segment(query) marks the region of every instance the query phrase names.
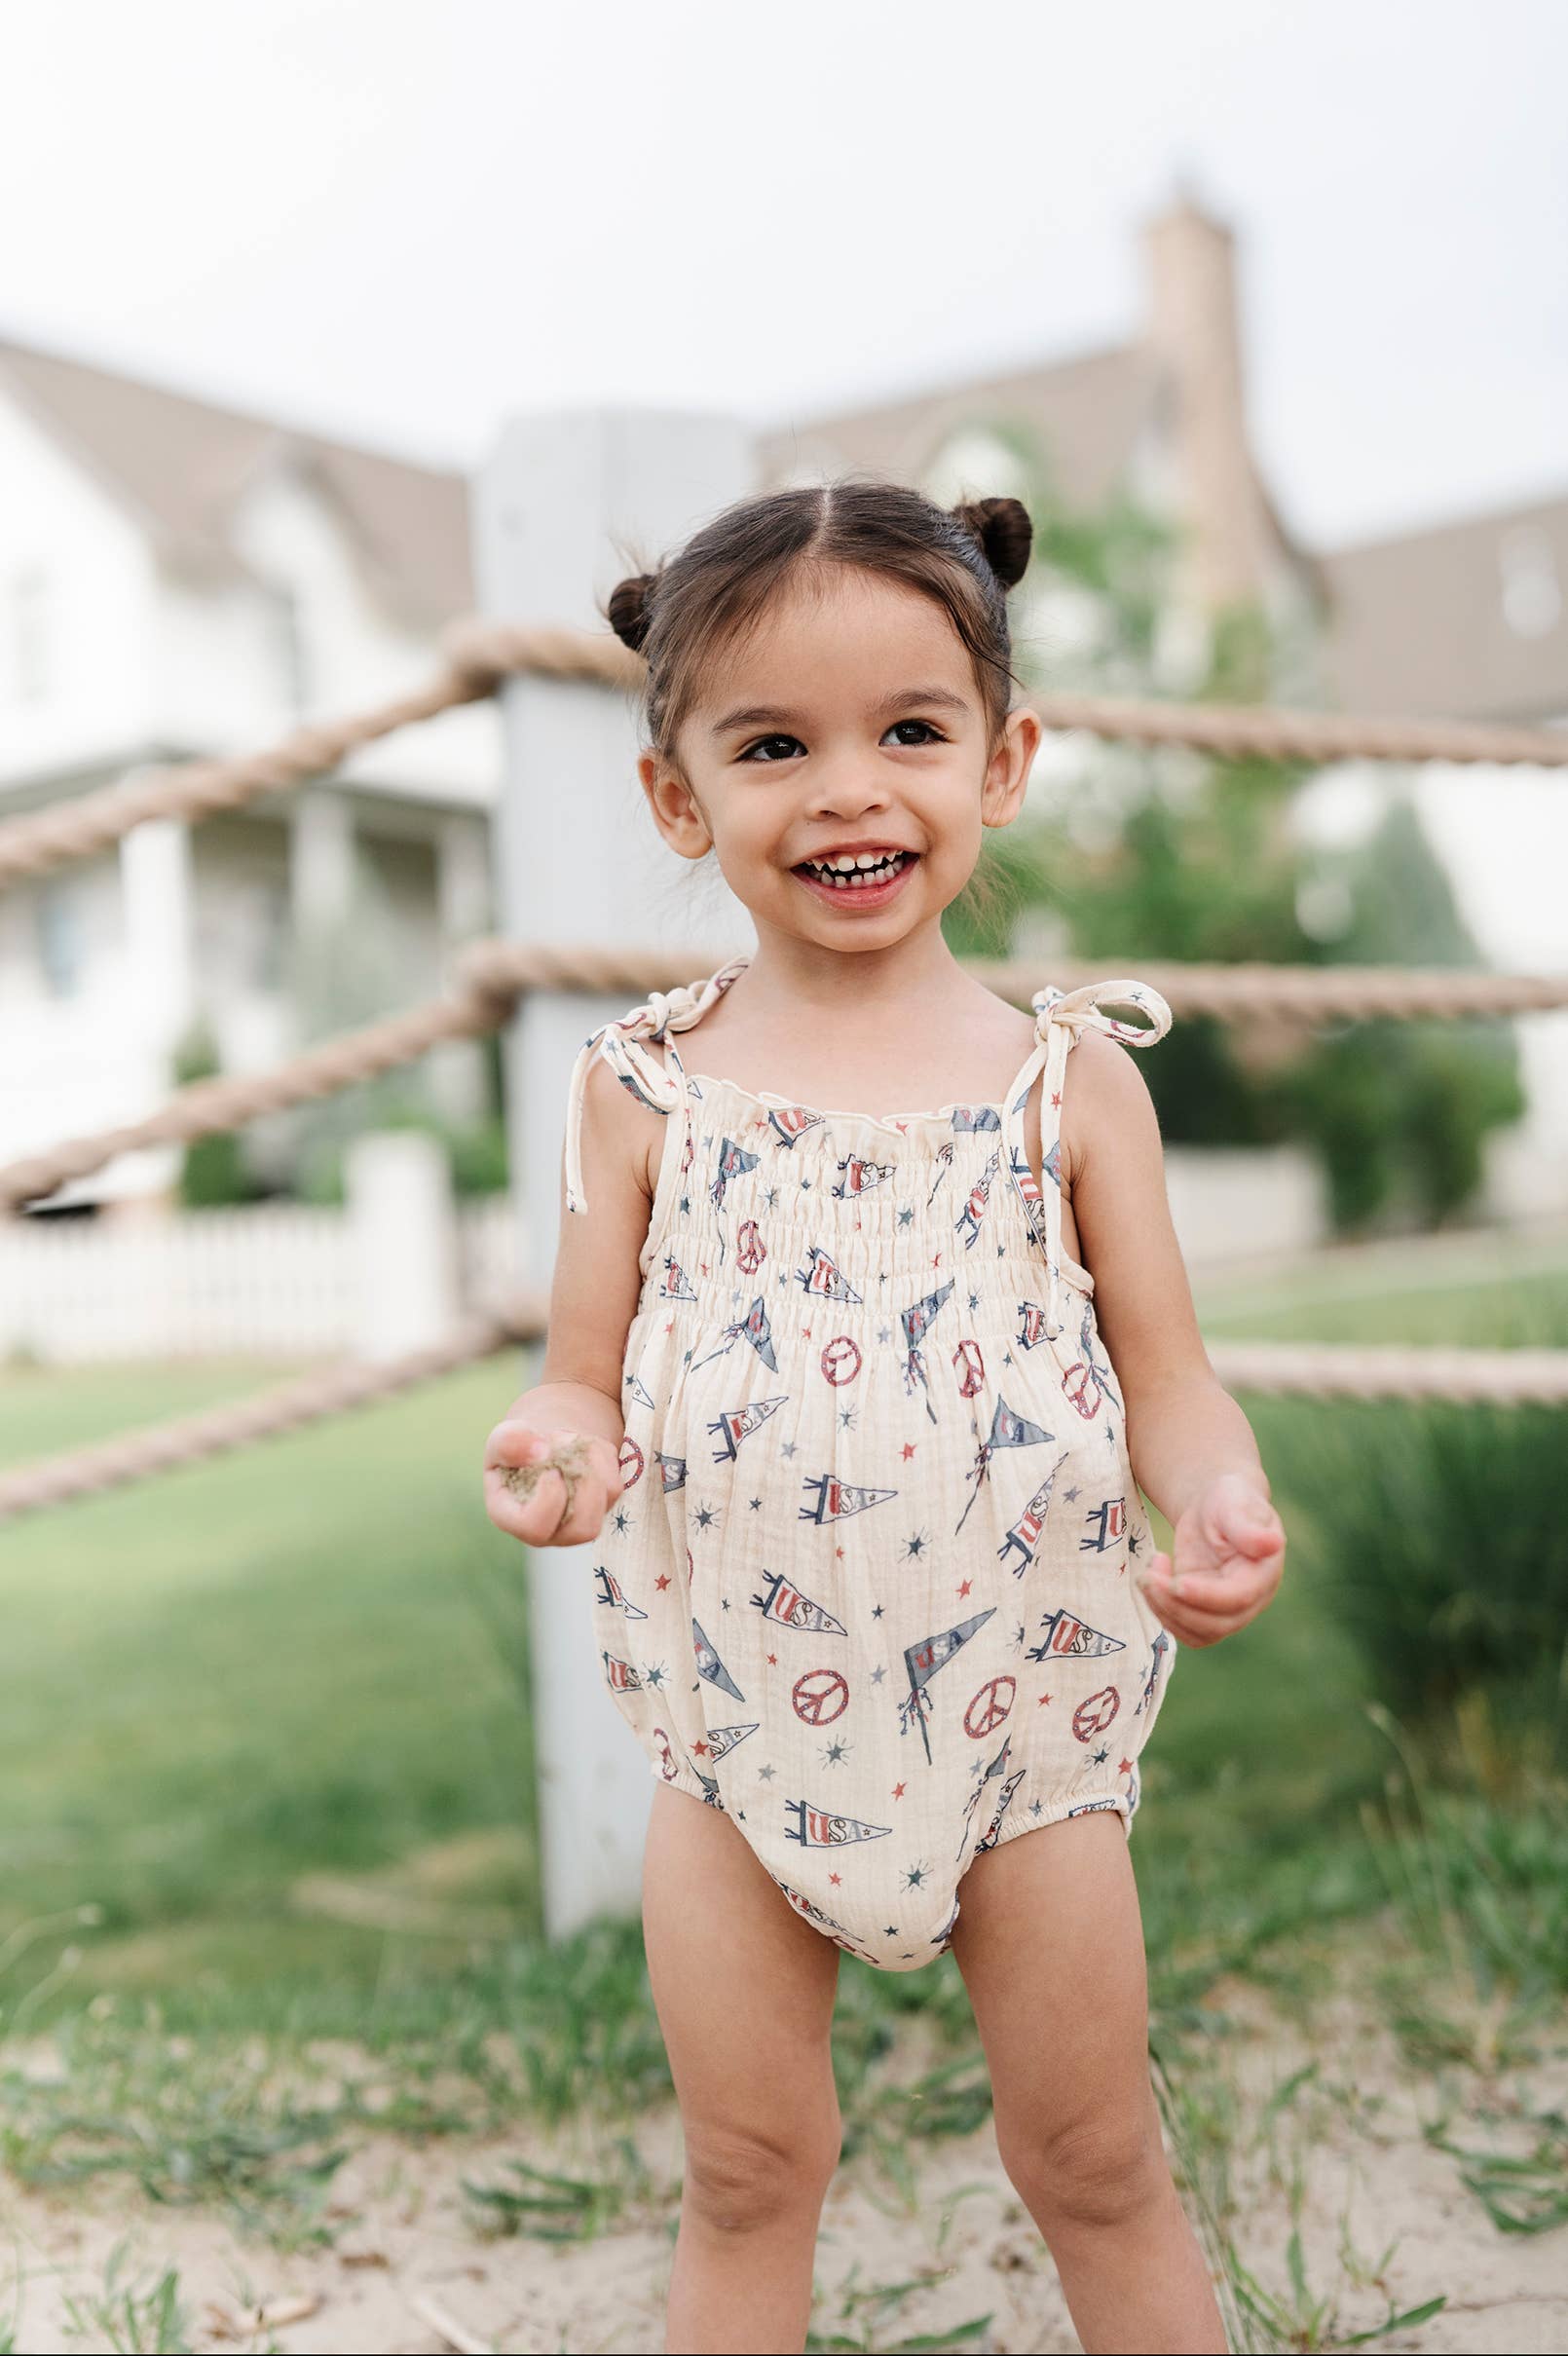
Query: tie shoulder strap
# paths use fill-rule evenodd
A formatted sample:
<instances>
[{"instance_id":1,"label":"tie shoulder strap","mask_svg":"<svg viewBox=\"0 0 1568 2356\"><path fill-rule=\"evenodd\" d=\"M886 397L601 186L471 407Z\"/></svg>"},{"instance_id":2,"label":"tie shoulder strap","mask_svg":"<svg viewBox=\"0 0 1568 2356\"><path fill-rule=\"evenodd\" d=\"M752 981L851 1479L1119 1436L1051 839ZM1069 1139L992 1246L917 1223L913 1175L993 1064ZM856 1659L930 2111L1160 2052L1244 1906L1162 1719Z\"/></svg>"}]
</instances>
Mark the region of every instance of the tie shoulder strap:
<instances>
[{"instance_id":1,"label":"tie shoulder strap","mask_svg":"<svg viewBox=\"0 0 1568 2356\"><path fill-rule=\"evenodd\" d=\"M574 1064L568 1094L566 1141L566 1199L569 1212L587 1210L581 1168L580 1141L583 1096L588 1068L595 1060L603 1060L629 1090L652 1110L667 1116L684 1103L685 1079L678 1053L671 1049L673 1070L648 1052L644 1041L660 1045L698 1023L750 961L744 956L732 959L706 980L679 986L668 993L656 991L622 1017L601 1026L585 1039Z\"/></svg>"},{"instance_id":2,"label":"tie shoulder strap","mask_svg":"<svg viewBox=\"0 0 1568 2356\"><path fill-rule=\"evenodd\" d=\"M1174 1021L1167 1000L1150 985L1126 977L1088 982L1065 991L1048 984L1030 999L1036 1018L1036 1057L1044 1067L1040 1123L1043 1181L1040 1208L1048 1279L1046 1336L1054 1341L1064 1332L1061 1290L1062 1222L1061 1133L1064 1071L1067 1054L1085 1028L1092 1028L1128 1046L1144 1049L1166 1036ZM1104 1011L1107 1006L1135 1006L1150 1019L1143 1025L1131 1024ZM1038 1064L1031 1058L1030 1080Z\"/></svg>"},{"instance_id":3,"label":"tie shoulder strap","mask_svg":"<svg viewBox=\"0 0 1568 2356\"><path fill-rule=\"evenodd\" d=\"M1071 1041L1086 1028L1094 1028L1124 1044L1140 1049L1152 1045L1169 1033L1174 1017L1166 1000L1151 985L1124 977L1085 983L1066 991L1048 985L1031 997L1038 1037L1048 1039L1053 1026L1061 1026ZM1136 1006L1150 1018L1145 1025L1131 1024L1103 1011L1107 1005Z\"/></svg>"}]
</instances>

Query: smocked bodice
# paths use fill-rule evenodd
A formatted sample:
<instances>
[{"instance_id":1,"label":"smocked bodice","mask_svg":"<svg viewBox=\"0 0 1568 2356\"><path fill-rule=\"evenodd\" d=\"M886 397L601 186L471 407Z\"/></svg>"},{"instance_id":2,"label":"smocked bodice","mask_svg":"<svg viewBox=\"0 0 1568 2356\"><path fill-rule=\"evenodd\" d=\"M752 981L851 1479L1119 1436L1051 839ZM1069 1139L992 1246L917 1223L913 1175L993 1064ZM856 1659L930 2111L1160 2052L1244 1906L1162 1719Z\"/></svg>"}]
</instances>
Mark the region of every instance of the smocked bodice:
<instances>
[{"instance_id":1,"label":"smocked bodice","mask_svg":"<svg viewBox=\"0 0 1568 2356\"><path fill-rule=\"evenodd\" d=\"M945 1300L947 1287L1014 1312L1021 1271L1044 1263L1047 1337L1064 1330L1063 1285L1087 1292L1093 1281L1063 1254L1059 1120L1067 1050L1090 1025L1132 1046L1147 1046L1166 1034L1172 1018L1165 1000L1147 985L1122 978L1034 993L1035 1043L1002 1101L878 1116L819 1108L687 1069L673 1035L691 1030L750 962L738 956L704 983L660 994L589 1035L575 1065L569 1098L566 1176L568 1211L586 1209L580 1159L581 1099L588 1064L599 1055L651 1109L684 1115L681 1154L665 1153L644 1260L650 1280L661 1253L658 1296L727 1321L783 1294L834 1303L846 1324L886 1323L891 1302L906 1310L913 1286ZM1025 1147L1022 1118L1042 1066L1042 1184L1035 1183ZM1135 1004L1151 1018L1144 1028L1105 1013L1107 1004ZM648 1053L645 1040L665 1046L666 1063Z\"/></svg>"}]
</instances>

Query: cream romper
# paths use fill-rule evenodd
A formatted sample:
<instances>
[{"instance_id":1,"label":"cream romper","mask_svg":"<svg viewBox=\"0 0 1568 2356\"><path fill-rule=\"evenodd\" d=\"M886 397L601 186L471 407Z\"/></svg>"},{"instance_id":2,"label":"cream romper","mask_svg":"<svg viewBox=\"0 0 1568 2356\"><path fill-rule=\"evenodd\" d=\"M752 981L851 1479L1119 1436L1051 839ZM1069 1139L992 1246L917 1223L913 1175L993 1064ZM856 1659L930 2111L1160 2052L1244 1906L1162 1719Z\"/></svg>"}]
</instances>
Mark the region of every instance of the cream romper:
<instances>
[{"instance_id":1,"label":"cream romper","mask_svg":"<svg viewBox=\"0 0 1568 2356\"><path fill-rule=\"evenodd\" d=\"M1115 1809L1130 1839L1141 1750L1158 1713L1176 1648L1131 1576L1153 1538L1131 1469L1118 1380L1098 1334L1091 1274L1062 1253L1061 1104L1067 1052L1086 1024L1139 1048L1169 1031L1171 1009L1153 988L1123 978L1035 994L1036 1042L1003 1101L886 1116L824 1110L685 1068L676 1045L744 970L745 956L592 1032L577 1060L568 1100L568 1209L586 1207L580 1163L581 1089L595 1055L668 1123L623 1369L622 1490L595 1541L595 1624L604 1682L663 1780L729 1814L793 1908L838 1945L883 1968L915 1969L949 1945L966 1867L977 1852L1071 1814ZM1024 1106L1043 1063L1043 1188L1035 1186L1022 1141ZM1146 1028L1102 1013L1103 1003L1141 1008Z\"/></svg>"}]
</instances>

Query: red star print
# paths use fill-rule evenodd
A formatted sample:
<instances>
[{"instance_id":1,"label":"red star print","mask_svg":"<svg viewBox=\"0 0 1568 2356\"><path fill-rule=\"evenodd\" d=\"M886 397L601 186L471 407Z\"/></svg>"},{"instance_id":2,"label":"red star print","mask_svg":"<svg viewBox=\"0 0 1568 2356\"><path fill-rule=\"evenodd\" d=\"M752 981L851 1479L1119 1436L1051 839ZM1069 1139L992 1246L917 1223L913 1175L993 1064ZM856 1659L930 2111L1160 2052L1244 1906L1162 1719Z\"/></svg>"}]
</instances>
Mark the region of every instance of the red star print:
<instances>
[{"instance_id":1,"label":"red star print","mask_svg":"<svg viewBox=\"0 0 1568 2356\"><path fill-rule=\"evenodd\" d=\"M709 1746L703 1740L698 1740L691 1745L695 1755L707 1755Z\"/></svg>"},{"instance_id":2,"label":"red star print","mask_svg":"<svg viewBox=\"0 0 1568 2356\"><path fill-rule=\"evenodd\" d=\"M942 1254L939 1253L933 1255L932 1263L933 1267L939 1266Z\"/></svg>"},{"instance_id":3,"label":"red star print","mask_svg":"<svg viewBox=\"0 0 1568 2356\"><path fill-rule=\"evenodd\" d=\"M1042 1693L1037 1699L1038 1705L1048 1704L1052 1698L1048 1693Z\"/></svg>"},{"instance_id":4,"label":"red star print","mask_svg":"<svg viewBox=\"0 0 1568 2356\"><path fill-rule=\"evenodd\" d=\"M661 1590L667 1588L670 1583L669 1575L661 1574L655 1579L655 1588Z\"/></svg>"},{"instance_id":5,"label":"red star print","mask_svg":"<svg viewBox=\"0 0 1568 2356\"><path fill-rule=\"evenodd\" d=\"M893 1788L892 1797L896 1800L902 1797L906 1789L906 1784L901 1781Z\"/></svg>"},{"instance_id":6,"label":"red star print","mask_svg":"<svg viewBox=\"0 0 1568 2356\"><path fill-rule=\"evenodd\" d=\"M664 1329L666 1333L673 1331L673 1319L666 1324Z\"/></svg>"},{"instance_id":7,"label":"red star print","mask_svg":"<svg viewBox=\"0 0 1568 2356\"><path fill-rule=\"evenodd\" d=\"M699 1263L701 1274L705 1277L709 1274L707 1264L703 1263Z\"/></svg>"},{"instance_id":8,"label":"red star print","mask_svg":"<svg viewBox=\"0 0 1568 2356\"><path fill-rule=\"evenodd\" d=\"M803 1337L807 1339L811 1338L811 1328L807 1327L803 1328Z\"/></svg>"},{"instance_id":9,"label":"red star print","mask_svg":"<svg viewBox=\"0 0 1568 2356\"><path fill-rule=\"evenodd\" d=\"M1124 1561L1118 1568L1118 1576L1125 1575L1128 1566Z\"/></svg>"},{"instance_id":10,"label":"red star print","mask_svg":"<svg viewBox=\"0 0 1568 2356\"><path fill-rule=\"evenodd\" d=\"M835 1549L836 1559L842 1559L845 1552L841 1546Z\"/></svg>"},{"instance_id":11,"label":"red star print","mask_svg":"<svg viewBox=\"0 0 1568 2356\"><path fill-rule=\"evenodd\" d=\"M771 1653L766 1656L768 1665L777 1665L777 1656Z\"/></svg>"},{"instance_id":12,"label":"red star print","mask_svg":"<svg viewBox=\"0 0 1568 2356\"><path fill-rule=\"evenodd\" d=\"M1051 1101L1054 1108L1062 1106L1062 1094L1054 1091Z\"/></svg>"},{"instance_id":13,"label":"red star print","mask_svg":"<svg viewBox=\"0 0 1568 2356\"><path fill-rule=\"evenodd\" d=\"M966 1596L971 1590L972 1581L966 1580L957 1588L957 1592L960 1598Z\"/></svg>"},{"instance_id":14,"label":"red star print","mask_svg":"<svg viewBox=\"0 0 1568 2356\"><path fill-rule=\"evenodd\" d=\"M902 1451L904 1460L908 1461L915 1451L915 1443L905 1442Z\"/></svg>"},{"instance_id":15,"label":"red star print","mask_svg":"<svg viewBox=\"0 0 1568 2356\"><path fill-rule=\"evenodd\" d=\"M834 1885L839 1885L841 1880L841 1876L837 1872L830 1873L830 1883Z\"/></svg>"},{"instance_id":16,"label":"red star print","mask_svg":"<svg viewBox=\"0 0 1568 2356\"><path fill-rule=\"evenodd\" d=\"M1133 1761L1123 1758L1119 1764L1119 1772L1124 1775L1132 1773L1133 1768Z\"/></svg>"}]
</instances>

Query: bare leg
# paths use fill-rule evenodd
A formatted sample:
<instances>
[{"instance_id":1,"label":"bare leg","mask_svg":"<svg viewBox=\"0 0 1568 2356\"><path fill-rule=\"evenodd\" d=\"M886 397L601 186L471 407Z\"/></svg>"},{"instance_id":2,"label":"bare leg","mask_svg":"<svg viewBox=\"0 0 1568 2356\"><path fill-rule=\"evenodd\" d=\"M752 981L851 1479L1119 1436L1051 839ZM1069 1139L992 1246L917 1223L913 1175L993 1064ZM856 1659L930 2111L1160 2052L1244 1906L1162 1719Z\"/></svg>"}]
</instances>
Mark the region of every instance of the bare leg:
<instances>
[{"instance_id":1,"label":"bare leg","mask_svg":"<svg viewBox=\"0 0 1568 2356\"><path fill-rule=\"evenodd\" d=\"M1034 1829L978 1856L963 1878L952 1948L973 2002L992 2080L997 2140L1004 2167L1047 2242L1084 2350L1224 2356L1227 2340L1203 2254L1179 2202L1166 2157L1148 2067L1146 1971L1141 1920L1126 1834L1116 1814L1101 1812Z\"/></svg>"},{"instance_id":2,"label":"bare leg","mask_svg":"<svg viewBox=\"0 0 1568 2356\"><path fill-rule=\"evenodd\" d=\"M684 1792L661 1785L655 1789L644 1867L644 1930L652 1987L681 2106L686 2160L680 2226L670 2286L666 2344L670 2356L732 2350L736 2356L794 2356L805 2344L820 2208L840 2151L841 2129L831 2060L831 2027L839 1965L838 1947L794 1913L738 1830L724 1814Z\"/></svg>"}]
</instances>

